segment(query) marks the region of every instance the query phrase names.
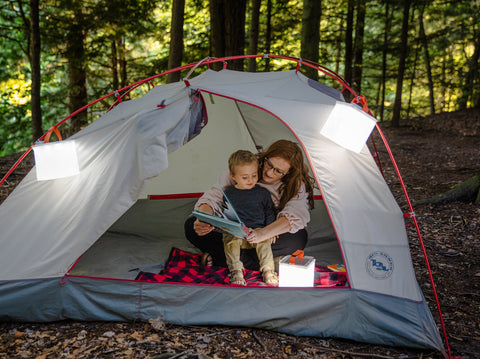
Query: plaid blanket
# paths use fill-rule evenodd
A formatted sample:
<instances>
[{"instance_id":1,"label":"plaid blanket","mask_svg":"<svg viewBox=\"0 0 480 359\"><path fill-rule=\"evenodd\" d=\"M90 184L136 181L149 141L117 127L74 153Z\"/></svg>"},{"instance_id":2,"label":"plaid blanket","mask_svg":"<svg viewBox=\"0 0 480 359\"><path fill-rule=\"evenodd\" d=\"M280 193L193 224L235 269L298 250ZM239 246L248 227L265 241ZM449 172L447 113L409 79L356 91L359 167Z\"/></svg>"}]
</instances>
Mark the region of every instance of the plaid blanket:
<instances>
[{"instance_id":1,"label":"plaid blanket","mask_svg":"<svg viewBox=\"0 0 480 359\"><path fill-rule=\"evenodd\" d=\"M140 271L135 280L150 282L165 283L226 285L238 286L230 283L228 268L215 266L202 266L201 263L202 254L196 254L181 250L177 248L172 248L165 268L159 274ZM343 272L334 272L327 268L316 264L315 271L315 287L321 287L344 286L346 283L346 274ZM245 269L244 276L248 287L273 287L265 283L264 284L261 272Z\"/></svg>"}]
</instances>

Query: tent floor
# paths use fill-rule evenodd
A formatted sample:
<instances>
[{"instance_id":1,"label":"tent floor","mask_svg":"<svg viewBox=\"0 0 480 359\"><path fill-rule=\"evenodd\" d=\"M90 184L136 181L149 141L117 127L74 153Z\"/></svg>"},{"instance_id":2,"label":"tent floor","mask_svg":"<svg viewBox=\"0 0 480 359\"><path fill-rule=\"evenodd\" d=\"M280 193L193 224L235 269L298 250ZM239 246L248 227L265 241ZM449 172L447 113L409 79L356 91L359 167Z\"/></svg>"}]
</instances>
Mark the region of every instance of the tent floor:
<instances>
[{"instance_id":1,"label":"tent floor","mask_svg":"<svg viewBox=\"0 0 480 359\"><path fill-rule=\"evenodd\" d=\"M198 253L198 250L184 239L167 244L165 241L143 236L113 232L107 232L104 236L91 247L79 260L70 273L71 275L134 280L137 276L139 272L147 272L158 273L163 270L167 261L172 247L178 247L179 243L183 244L180 248L193 253ZM317 260L317 264L326 265L321 263ZM313 252L307 250L307 253Z\"/></svg>"}]
</instances>

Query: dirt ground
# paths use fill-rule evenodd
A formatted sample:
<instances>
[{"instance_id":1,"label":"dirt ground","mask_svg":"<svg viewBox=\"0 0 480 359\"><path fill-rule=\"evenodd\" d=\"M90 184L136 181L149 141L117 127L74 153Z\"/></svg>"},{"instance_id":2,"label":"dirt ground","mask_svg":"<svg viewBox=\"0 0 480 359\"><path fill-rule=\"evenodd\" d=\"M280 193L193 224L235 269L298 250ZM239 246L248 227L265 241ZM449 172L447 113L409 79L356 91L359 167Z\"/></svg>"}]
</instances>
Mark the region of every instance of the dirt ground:
<instances>
[{"instance_id":1,"label":"dirt ground","mask_svg":"<svg viewBox=\"0 0 480 359\"><path fill-rule=\"evenodd\" d=\"M0 323L0 358L256 358L441 358L440 353L429 350L422 351L405 348L379 346L332 338L298 337L259 329L213 326L181 326L160 322L114 323L63 321L52 323ZM480 206L469 203L455 202L441 205L413 205L435 282L452 356L467 359L480 358ZM389 143L412 201L423 199L444 191L472 176L480 170L480 136L465 136L447 131L422 130L415 126L405 126L396 129L381 125ZM439 315L418 237L410 219L406 219L413 259L417 272L417 278L441 331ZM409 212L404 195L386 151L377 134L375 139L385 177L403 210ZM0 189L0 202L31 167L32 159L28 156L28 161L18 169ZM0 157L0 176L4 175L18 156Z\"/></svg>"}]
</instances>

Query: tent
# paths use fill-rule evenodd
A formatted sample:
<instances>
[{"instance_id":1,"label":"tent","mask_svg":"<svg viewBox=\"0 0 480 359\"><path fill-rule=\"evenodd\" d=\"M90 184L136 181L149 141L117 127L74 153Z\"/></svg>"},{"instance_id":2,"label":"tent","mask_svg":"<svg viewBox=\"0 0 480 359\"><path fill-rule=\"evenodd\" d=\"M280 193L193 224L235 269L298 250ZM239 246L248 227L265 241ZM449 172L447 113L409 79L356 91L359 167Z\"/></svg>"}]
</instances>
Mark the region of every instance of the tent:
<instances>
[{"instance_id":1,"label":"tent","mask_svg":"<svg viewBox=\"0 0 480 359\"><path fill-rule=\"evenodd\" d=\"M215 71L207 69L197 76L178 82L154 87L141 97L119 103L90 125L64 141L75 143L79 174L48 180L37 180L35 167L0 206L0 319L16 321L54 321L63 319L121 321L162 317L166 321L179 324L249 326L308 336L337 337L378 344L444 350L439 331L416 279L411 259L403 214L388 187L368 147L364 145L358 153L344 148L321 134L321 127L337 105L345 103L343 92L303 76L298 69L265 73L247 73L228 70ZM225 285L154 283L135 279L139 271L157 273L163 269L173 247L195 252L184 236L183 225L199 195L217 181L217 174L226 167L228 155L236 149L260 150L279 138L294 140L301 146L317 185L315 206L308 226L309 240L305 253L315 257L317 264L345 264L347 279L346 285L309 288L269 288L256 286L244 288ZM201 65L214 61L207 58ZM343 81L343 90L350 88ZM197 63L189 73L199 68Z\"/></svg>"}]
</instances>

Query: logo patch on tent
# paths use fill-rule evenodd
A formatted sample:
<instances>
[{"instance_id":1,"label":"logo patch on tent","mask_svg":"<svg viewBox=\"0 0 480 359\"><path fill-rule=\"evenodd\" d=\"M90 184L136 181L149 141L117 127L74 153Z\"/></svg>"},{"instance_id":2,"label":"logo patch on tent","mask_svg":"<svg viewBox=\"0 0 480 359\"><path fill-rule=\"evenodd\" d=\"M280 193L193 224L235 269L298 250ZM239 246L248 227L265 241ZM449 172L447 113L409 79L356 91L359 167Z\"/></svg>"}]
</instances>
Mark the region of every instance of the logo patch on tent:
<instances>
[{"instance_id":1,"label":"logo patch on tent","mask_svg":"<svg viewBox=\"0 0 480 359\"><path fill-rule=\"evenodd\" d=\"M378 279L385 279L390 277L393 272L393 261L391 257L387 254L383 252L377 251L370 254L367 258L365 263L367 271L373 278Z\"/></svg>"}]
</instances>

